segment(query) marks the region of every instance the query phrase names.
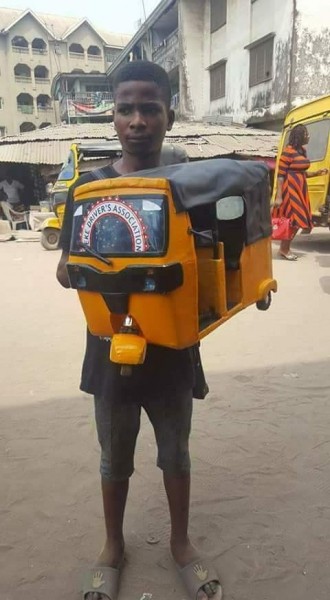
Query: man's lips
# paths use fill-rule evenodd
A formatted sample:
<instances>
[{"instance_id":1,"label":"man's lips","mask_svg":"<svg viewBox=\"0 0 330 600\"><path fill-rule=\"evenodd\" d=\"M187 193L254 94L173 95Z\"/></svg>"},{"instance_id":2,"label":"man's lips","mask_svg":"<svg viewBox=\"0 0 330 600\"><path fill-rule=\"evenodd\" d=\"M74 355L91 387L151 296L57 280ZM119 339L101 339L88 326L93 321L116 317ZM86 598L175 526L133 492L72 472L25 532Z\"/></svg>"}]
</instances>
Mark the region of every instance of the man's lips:
<instances>
[{"instance_id":1,"label":"man's lips","mask_svg":"<svg viewBox=\"0 0 330 600\"><path fill-rule=\"evenodd\" d=\"M128 142L139 143L146 142L150 140L150 137L148 136L131 136L126 138Z\"/></svg>"}]
</instances>

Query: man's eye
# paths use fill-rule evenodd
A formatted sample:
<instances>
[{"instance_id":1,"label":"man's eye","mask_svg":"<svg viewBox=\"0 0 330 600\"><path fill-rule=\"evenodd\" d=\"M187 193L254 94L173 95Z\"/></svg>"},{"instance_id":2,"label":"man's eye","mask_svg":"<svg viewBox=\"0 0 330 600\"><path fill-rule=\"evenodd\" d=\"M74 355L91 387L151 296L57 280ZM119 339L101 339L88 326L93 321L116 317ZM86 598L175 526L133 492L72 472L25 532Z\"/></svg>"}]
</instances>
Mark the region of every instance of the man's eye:
<instances>
[{"instance_id":1,"label":"man's eye","mask_svg":"<svg viewBox=\"0 0 330 600\"><path fill-rule=\"evenodd\" d=\"M158 114L159 110L159 108L155 106L147 106L146 108L145 106L144 113L150 115L152 115L153 116Z\"/></svg>"},{"instance_id":2,"label":"man's eye","mask_svg":"<svg viewBox=\"0 0 330 600\"><path fill-rule=\"evenodd\" d=\"M117 109L120 114L124 115L128 115L130 112L130 108L128 107L120 107Z\"/></svg>"}]
</instances>

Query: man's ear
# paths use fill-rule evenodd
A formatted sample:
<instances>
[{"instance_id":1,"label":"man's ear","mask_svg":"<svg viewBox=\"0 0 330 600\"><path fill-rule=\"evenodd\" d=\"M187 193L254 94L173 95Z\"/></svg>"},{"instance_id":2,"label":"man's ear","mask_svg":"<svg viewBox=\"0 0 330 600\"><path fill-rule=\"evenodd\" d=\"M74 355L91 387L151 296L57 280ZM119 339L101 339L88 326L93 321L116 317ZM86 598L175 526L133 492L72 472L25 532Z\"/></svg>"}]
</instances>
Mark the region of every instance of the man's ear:
<instances>
[{"instance_id":1,"label":"man's ear","mask_svg":"<svg viewBox=\"0 0 330 600\"><path fill-rule=\"evenodd\" d=\"M175 114L174 110L170 109L168 113L168 122L167 131L171 131L172 128L175 120Z\"/></svg>"}]
</instances>

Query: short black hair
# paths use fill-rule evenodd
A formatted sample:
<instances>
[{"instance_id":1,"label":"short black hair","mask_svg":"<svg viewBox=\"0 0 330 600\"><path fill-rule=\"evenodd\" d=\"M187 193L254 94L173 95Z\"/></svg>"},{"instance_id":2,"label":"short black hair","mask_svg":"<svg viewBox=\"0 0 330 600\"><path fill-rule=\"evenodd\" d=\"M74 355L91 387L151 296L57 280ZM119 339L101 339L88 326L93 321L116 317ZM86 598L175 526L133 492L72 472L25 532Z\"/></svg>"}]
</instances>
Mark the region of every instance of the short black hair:
<instances>
[{"instance_id":1,"label":"short black hair","mask_svg":"<svg viewBox=\"0 0 330 600\"><path fill-rule=\"evenodd\" d=\"M171 104L171 87L169 78L167 72L158 64L148 61L139 60L126 63L125 65L118 70L114 77L113 86L114 95L116 96L117 87L122 83L132 81L148 81L155 83L162 91L167 108L169 109Z\"/></svg>"}]
</instances>

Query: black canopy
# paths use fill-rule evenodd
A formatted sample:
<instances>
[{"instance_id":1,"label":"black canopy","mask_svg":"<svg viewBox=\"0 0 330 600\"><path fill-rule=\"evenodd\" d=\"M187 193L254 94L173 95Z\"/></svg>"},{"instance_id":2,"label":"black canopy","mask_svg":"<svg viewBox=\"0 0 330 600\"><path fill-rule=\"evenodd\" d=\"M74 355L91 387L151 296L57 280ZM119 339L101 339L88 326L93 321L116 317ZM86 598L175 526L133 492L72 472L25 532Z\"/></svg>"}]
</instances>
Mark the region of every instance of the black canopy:
<instances>
[{"instance_id":1,"label":"black canopy","mask_svg":"<svg viewBox=\"0 0 330 600\"><path fill-rule=\"evenodd\" d=\"M136 177L161 178L167 179L171 186L176 212L188 211L196 207L215 203L222 198L234 196L241 196L245 203L246 243L251 244L262 238L270 236L272 231L270 213L270 189L268 168L264 163L251 161L239 161L228 159L212 159L182 164L172 165L141 171L128 175Z\"/></svg>"}]
</instances>

